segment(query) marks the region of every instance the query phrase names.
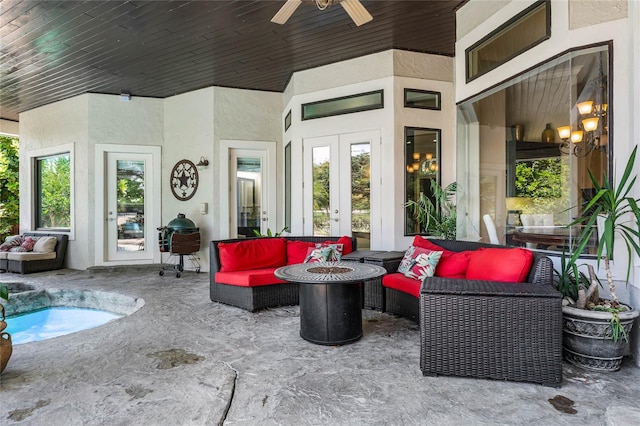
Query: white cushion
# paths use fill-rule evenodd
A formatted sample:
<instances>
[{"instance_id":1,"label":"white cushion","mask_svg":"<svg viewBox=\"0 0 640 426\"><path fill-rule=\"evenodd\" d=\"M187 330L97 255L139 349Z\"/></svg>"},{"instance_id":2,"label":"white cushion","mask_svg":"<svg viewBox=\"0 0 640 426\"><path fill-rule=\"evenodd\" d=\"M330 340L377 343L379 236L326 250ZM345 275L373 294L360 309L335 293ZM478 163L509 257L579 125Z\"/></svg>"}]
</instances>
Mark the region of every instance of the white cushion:
<instances>
[{"instance_id":1,"label":"white cushion","mask_svg":"<svg viewBox=\"0 0 640 426\"><path fill-rule=\"evenodd\" d=\"M22 261L47 260L56 258L56 253L54 252L45 253L27 252L8 252L7 260Z\"/></svg>"},{"instance_id":2,"label":"white cushion","mask_svg":"<svg viewBox=\"0 0 640 426\"><path fill-rule=\"evenodd\" d=\"M38 253L50 253L54 251L57 243L57 238L52 236L42 236L44 237L39 237L35 244L33 248L33 252Z\"/></svg>"},{"instance_id":3,"label":"white cushion","mask_svg":"<svg viewBox=\"0 0 640 426\"><path fill-rule=\"evenodd\" d=\"M8 252L0 251L0 260L7 259L8 257Z\"/></svg>"}]
</instances>

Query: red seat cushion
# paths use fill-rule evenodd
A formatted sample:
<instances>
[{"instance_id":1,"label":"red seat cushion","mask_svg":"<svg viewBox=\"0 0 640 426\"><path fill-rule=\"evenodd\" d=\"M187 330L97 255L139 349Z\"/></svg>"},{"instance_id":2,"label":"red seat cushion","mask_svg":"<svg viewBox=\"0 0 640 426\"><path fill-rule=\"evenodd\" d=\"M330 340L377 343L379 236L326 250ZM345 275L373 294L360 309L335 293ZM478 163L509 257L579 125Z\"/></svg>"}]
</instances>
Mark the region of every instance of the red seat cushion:
<instances>
[{"instance_id":1,"label":"red seat cushion","mask_svg":"<svg viewBox=\"0 0 640 426\"><path fill-rule=\"evenodd\" d=\"M527 278L533 263L533 255L532 251L522 248L480 248L472 252L466 274L466 279L475 280L484 280L519 283L525 282Z\"/></svg>"},{"instance_id":2,"label":"red seat cushion","mask_svg":"<svg viewBox=\"0 0 640 426\"><path fill-rule=\"evenodd\" d=\"M443 253L436 267L435 274L436 277L454 278L465 278L472 251L466 251L458 252L447 250L440 246L420 236L415 236L413 244L414 246L436 251L442 251Z\"/></svg>"},{"instance_id":3,"label":"red seat cushion","mask_svg":"<svg viewBox=\"0 0 640 426\"><path fill-rule=\"evenodd\" d=\"M315 243L310 242L289 240L287 242L287 264L296 264L303 263L306 257L308 249L315 247Z\"/></svg>"},{"instance_id":4,"label":"red seat cushion","mask_svg":"<svg viewBox=\"0 0 640 426\"><path fill-rule=\"evenodd\" d=\"M262 269L257 269L241 271L227 272L219 272L215 273L215 282L221 284L226 284L245 287L252 287L285 283L287 282L275 277L273 272L278 268L266 268Z\"/></svg>"},{"instance_id":5,"label":"red seat cushion","mask_svg":"<svg viewBox=\"0 0 640 426\"><path fill-rule=\"evenodd\" d=\"M404 274L396 272L383 276L382 281L382 285L385 287L391 288L411 295L419 299L421 281L404 276Z\"/></svg>"},{"instance_id":6,"label":"red seat cushion","mask_svg":"<svg viewBox=\"0 0 640 426\"><path fill-rule=\"evenodd\" d=\"M220 272L228 272L284 266L287 260L286 240L283 238L263 238L259 239L228 243L218 243L219 256L221 265Z\"/></svg>"}]
</instances>

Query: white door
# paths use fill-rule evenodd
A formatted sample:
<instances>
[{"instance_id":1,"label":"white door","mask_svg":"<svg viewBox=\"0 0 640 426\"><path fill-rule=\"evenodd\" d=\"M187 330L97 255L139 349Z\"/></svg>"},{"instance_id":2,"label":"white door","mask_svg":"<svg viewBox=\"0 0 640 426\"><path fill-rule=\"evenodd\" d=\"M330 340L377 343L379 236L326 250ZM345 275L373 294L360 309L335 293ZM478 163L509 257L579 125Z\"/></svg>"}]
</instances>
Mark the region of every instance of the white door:
<instances>
[{"instance_id":1,"label":"white door","mask_svg":"<svg viewBox=\"0 0 640 426\"><path fill-rule=\"evenodd\" d=\"M229 201L230 219L230 237L251 237L257 234L266 235L269 229L273 234L281 230L276 229L275 194L270 188L276 182L270 182L268 154L267 150L257 149L234 149L229 150L229 167L230 197Z\"/></svg>"},{"instance_id":2,"label":"white door","mask_svg":"<svg viewBox=\"0 0 640 426\"><path fill-rule=\"evenodd\" d=\"M109 152L106 155L106 170L104 216L104 231L106 246L105 262L153 260L156 247L156 233L152 230L153 222L148 221L151 208L152 166L153 154Z\"/></svg>"},{"instance_id":3,"label":"white door","mask_svg":"<svg viewBox=\"0 0 640 426\"><path fill-rule=\"evenodd\" d=\"M371 234L376 228L373 224L371 210L372 197L376 196L376 186L371 186L371 165L378 157L380 138L379 130L326 136L305 139L303 143L304 169L304 235L331 235L335 236L350 235L358 237L358 249L370 248Z\"/></svg>"}]
</instances>

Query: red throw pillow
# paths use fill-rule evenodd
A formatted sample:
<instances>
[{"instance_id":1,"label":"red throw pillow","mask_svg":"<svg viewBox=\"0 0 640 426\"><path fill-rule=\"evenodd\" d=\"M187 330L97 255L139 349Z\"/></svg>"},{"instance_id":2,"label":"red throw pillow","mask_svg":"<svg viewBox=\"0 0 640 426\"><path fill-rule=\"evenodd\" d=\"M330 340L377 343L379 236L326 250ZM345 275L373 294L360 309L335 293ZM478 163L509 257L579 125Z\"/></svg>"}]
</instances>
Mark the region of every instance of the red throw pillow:
<instances>
[{"instance_id":1,"label":"red throw pillow","mask_svg":"<svg viewBox=\"0 0 640 426\"><path fill-rule=\"evenodd\" d=\"M435 273L435 277L456 278L465 278L470 259L471 251L466 251L458 252L447 250L438 245L431 242L431 241L420 236L415 236L413 243L414 246L436 251L442 251L443 253L437 265Z\"/></svg>"},{"instance_id":2,"label":"red throw pillow","mask_svg":"<svg viewBox=\"0 0 640 426\"><path fill-rule=\"evenodd\" d=\"M287 240L287 264L296 264L303 263L306 257L308 249L315 247L315 243L309 242Z\"/></svg>"},{"instance_id":3,"label":"red throw pillow","mask_svg":"<svg viewBox=\"0 0 640 426\"><path fill-rule=\"evenodd\" d=\"M471 253L469 264L465 275L466 279L475 280L483 280L518 283L525 282L527 278L533 263L533 252L527 249L521 248L480 248Z\"/></svg>"},{"instance_id":4,"label":"red throw pillow","mask_svg":"<svg viewBox=\"0 0 640 426\"><path fill-rule=\"evenodd\" d=\"M262 238L258 239L231 243L218 243L219 256L221 265L220 272L227 272L284 266L286 262L287 251L286 246L286 242L284 238Z\"/></svg>"}]
</instances>

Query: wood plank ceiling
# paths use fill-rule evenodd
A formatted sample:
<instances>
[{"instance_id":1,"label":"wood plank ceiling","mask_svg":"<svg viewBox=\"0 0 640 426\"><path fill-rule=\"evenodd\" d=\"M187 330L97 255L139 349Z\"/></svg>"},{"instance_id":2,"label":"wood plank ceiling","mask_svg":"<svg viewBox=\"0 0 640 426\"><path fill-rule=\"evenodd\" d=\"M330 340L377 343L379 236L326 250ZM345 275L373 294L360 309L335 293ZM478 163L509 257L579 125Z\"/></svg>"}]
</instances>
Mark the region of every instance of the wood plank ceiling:
<instances>
[{"instance_id":1,"label":"wood plank ceiling","mask_svg":"<svg viewBox=\"0 0 640 426\"><path fill-rule=\"evenodd\" d=\"M301 5L285 25L274 24L269 21L286 0L251 1L247 0L145 1L66 0L58 1L0 0L0 118L17 120L20 112L88 92L114 94L126 92L134 96L162 98L214 85L229 87L282 92L293 72L393 48L453 56L455 37L455 10L466 0L419 0L401 1L361 0L375 20L357 28L341 6L335 6L321 12L310 2Z\"/></svg>"}]
</instances>

